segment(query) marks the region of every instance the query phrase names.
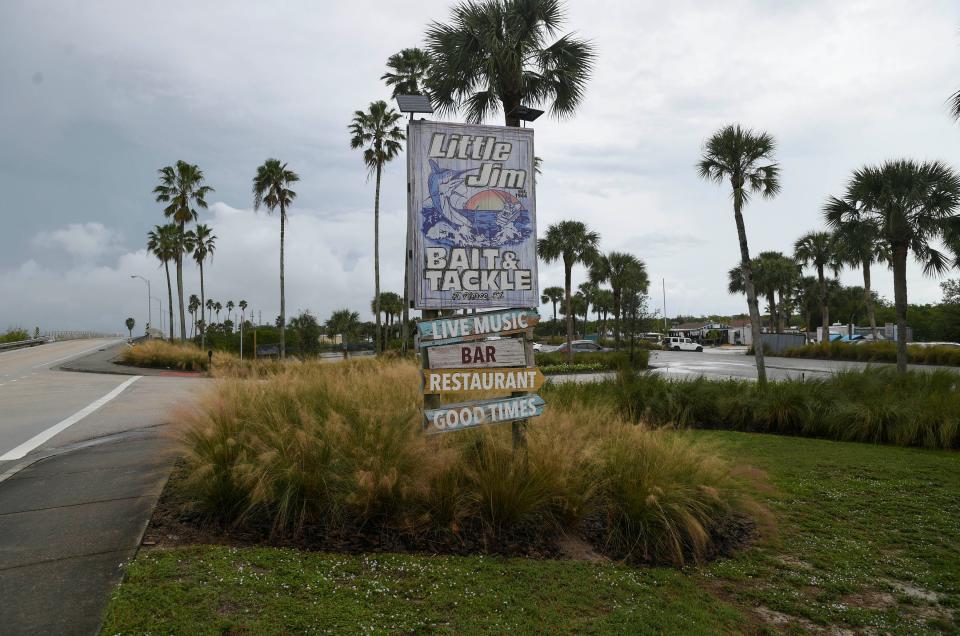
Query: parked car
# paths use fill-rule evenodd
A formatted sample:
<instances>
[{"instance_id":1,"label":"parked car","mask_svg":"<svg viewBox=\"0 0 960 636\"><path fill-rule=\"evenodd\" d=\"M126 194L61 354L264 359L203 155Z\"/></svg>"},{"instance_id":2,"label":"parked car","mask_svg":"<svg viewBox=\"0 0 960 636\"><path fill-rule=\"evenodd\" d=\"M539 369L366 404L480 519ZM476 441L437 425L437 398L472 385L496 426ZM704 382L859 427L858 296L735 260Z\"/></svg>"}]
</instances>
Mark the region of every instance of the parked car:
<instances>
[{"instance_id":1,"label":"parked car","mask_svg":"<svg viewBox=\"0 0 960 636\"><path fill-rule=\"evenodd\" d=\"M578 353L597 352L607 352L612 351L612 349L603 347L595 342L588 340L576 340L571 343L572 350L574 354ZM560 354L568 352L567 343L564 343L557 348L552 351Z\"/></svg>"},{"instance_id":2,"label":"parked car","mask_svg":"<svg viewBox=\"0 0 960 636\"><path fill-rule=\"evenodd\" d=\"M689 338L681 337L670 337L663 340L663 347L668 350L679 351L692 351L703 352L703 347L699 343L695 342Z\"/></svg>"}]
</instances>

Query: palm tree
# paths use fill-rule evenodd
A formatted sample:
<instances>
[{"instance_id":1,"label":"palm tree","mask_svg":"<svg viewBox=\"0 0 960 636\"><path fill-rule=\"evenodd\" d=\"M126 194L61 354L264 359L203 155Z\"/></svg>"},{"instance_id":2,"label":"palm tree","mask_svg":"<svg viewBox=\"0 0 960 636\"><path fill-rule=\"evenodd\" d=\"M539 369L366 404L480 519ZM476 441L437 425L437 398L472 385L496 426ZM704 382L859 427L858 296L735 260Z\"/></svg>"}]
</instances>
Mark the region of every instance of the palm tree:
<instances>
[{"instance_id":1,"label":"palm tree","mask_svg":"<svg viewBox=\"0 0 960 636\"><path fill-rule=\"evenodd\" d=\"M390 56L387 61L388 71L382 75L380 79L385 81L386 85L393 88L391 97L395 98L400 95L406 95L423 94L426 76L431 62L429 55L423 50L419 48L404 48L399 52Z\"/></svg>"},{"instance_id":2,"label":"palm tree","mask_svg":"<svg viewBox=\"0 0 960 636\"><path fill-rule=\"evenodd\" d=\"M595 296L599 290L599 286L596 282L589 280L578 285L578 293L583 296L586 306L584 328L585 334L587 330L588 315L590 306L593 305Z\"/></svg>"},{"instance_id":3,"label":"palm tree","mask_svg":"<svg viewBox=\"0 0 960 636\"><path fill-rule=\"evenodd\" d=\"M359 319L359 314L348 309L341 309L333 312L331 316L325 323L324 328L328 336L341 335L343 343L347 343L350 336L356 331L360 324Z\"/></svg>"},{"instance_id":4,"label":"palm tree","mask_svg":"<svg viewBox=\"0 0 960 636\"><path fill-rule=\"evenodd\" d=\"M218 324L220 321L219 314L222 309L223 309L223 305L218 301L214 301L214 311L216 315Z\"/></svg>"},{"instance_id":5,"label":"palm tree","mask_svg":"<svg viewBox=\"0 0 960 636\"><path fill-rule=\"evenodd\" d=\"M193 257L199 267L201 287L200 304L201 309L205 306L209 308L211 304L205 300L205 295L204 262L209 258L211 261L216 248L216 237L213 233L210 227L204 224L197 224L194 231L193 242L194 246ZM205 349L205 328L208 323L201 321L200 329L201 337L201 349Z\"/></svg>"},{"instance_id":6,"label":"palm tree","mask_svg":"<svg viewBox=\"0 0 960 636\"><path fill-rule=\"evenodd\" d=\"M816 269L819 288L819 296L822 330L821 342L829 342L829 314L827 284L825 274L825 268L830 267L836 273L840 266L836 247L833 239L833 235L827 232L810 232L798 239L794 246L794 255L797 261L805 266L810 265Z\"/></svg>"},{"instance_id":7,"label":"palm tree","mask_svg":"<svg viewBox=\"0 0 960 636\"><path fill-rule=\"evenodd\" d=\"M771 332L784 331L785 298L789 295L794 277L798 275L796 261L778 252L766 250L751 260L755 289L766 297L770 312L769 328ZM741 264L728 271L728 291L732 294L746 294Z\"/></svg>"},{"instance_id":8,"label":"palm tree","mask_svg":"<svg viewBox=\"0 0 960 636\"><path fill-rule=\"evenodd\" d=\"M595 310L597 310L598 314L602 314L600 321L600 327L599 331L601 340L606 337L606 322L608 313L613 310L613 295L612 290L606 289L600 289L595 296L594 301Z\"/></svg>"},{"instance_id":9,"label":"palm tree","mask_svg":"<svg viewBox=\"0 0 960 636\"><path fill-rule=\"evenodd\" d=\"M612 288L614 321L614 333L615 347L619 348L621 336L622 303L624 290L628 288L633 289L641 293L646 293L649 283L644 263L632 254L614 251L596 258L590 270L591 280L596 283L608 282Z\"/></svg>"},{"instance_id":10,"label":"palm tree","mask_svg":"<svg viewBox=\"0 0 960 636\"><path fill-rule=\"evenodd\" d=\"M550 103L550 112L557 117L571 116L581 103L595 58L592 44L569 34L561 36L550 44L564 20L563 5L557 0L482 0L463 2L453 8L450 24L434 22L428 27L426 35L427 48L432 62L427 83L433 101L442 114L463 109L469 123L479 123L502 108L507 126L520 126L520 119L511 113L521 105L534 106Z\"/></svg>"},{"instance_id":11,"label":"palm tree","mask_svg":"<svg viewBox=\"0 0 960 636\"><path fill-rule=\"evenodd\" d=\"M861 219L875 222L885 249L889 250L894 279L895 308L897 319L897 367L900 372L907 371L907 293L906 264L910 252L923 265L925 274L938 274L947 270L951 263L945 255L933 247L936 242L945 238L952 240L960 219L956 213L960 200L960 177L948 166L935 160L921 163L910 160L895 160L876 166L868 166L854 172L842 199L850 205L835 210L829 205L824 215L831 226L837 227L846 222Z\"/></svg>"},{"instance_id":12,"label":"palm tree","mask_svg":"<svg viewBox=\"0 0 960 636\"><path fill-rule=\"evenodd\" d=\"M181 237L186 238L185 223L197 221L200 216L194 207L207 209L206 195L214 191L212 187L204 185L205 176L197 165L190 164L182 160L178 160L175 166L167 166L159 169L160 183L153 190L157 202L168 204L164 209L164 215L178 225ZM186 337L182 268L182 255L188 245L182 244L183 250L176 256L176 266L181 338Z\"/></svg>"},{"instance_id":13,"label":"palm tree","mask_svg":"<svg viewBox=\"0 0 960 636\"><path fill-rule=\"evenodd\" d=\"M557 303L563 300L564 296L564 289L556 286L551 286L542 290L541 298L541 302L545 304L547 303L551 303L553 307L553 320L557 321Z\"/></svg>"},{"instance_id":14,"label":"palm tree","mask_svg":"<svg viewBox=\"0 0 960 636\"><path fill-rule=\"evenodd\" d=\"M195 337L197 317L197 311L201 305L199 299L196 294L191 294L189 298L188 309L192 318L192 337Z\"/></svg>"},{"instance_id":15,"label":"palm tree","mask_svg":"<svg viewBox=\"0 0 960 636\"><path fill-rule=\"evenodd\" d=\"M351 138L350 144L353 149L363 148L363 160L370 173L375 173L374 239L375 297L376 331L376 351L381 352L380 289L379 264L379 216L381 177L384 165L398 155L405 135L395 123L401 118L401 114L390 108L383 100L370 103L367 112L357 110L349 127Z\"/></svg>"},{"instance_id":16,"label":"palm tree","mask_svg":"<svg viewBox=\"0 0 960 636\"><path fill-rule=\"evenodd\" d=\"M241 319L241 327L245 321L245 312L248 305L247 301L242 299L237 305L241 311L242 314Z\"/></svg>"},{"instance_id":17,"label":"palm tree","mask_svg":"<svg viewBox=\"0 0 960 636\"><path fill-rule=\"evenodd\" d=\"M955 119L960 120L960 91L958 91L951 96L950 101L951 114Z\"/></svg>"},{"instance_id":18,"label":"palm tree","mask_svg":"<svg viewBox=\"0 0 960 636\"><path fill-rule=\"evenodd\" d=\"M279 208L281 226L280 239L280 358L285 359L285 284L284 257L285 225L287 218L286 210L293 202L296 197L296 193L288 187L299 180L299 176L292 171L287 169L287 164L273 158L268 158L262 165L257 168L257 173L253 180L254 209L258 211L262 204L268 209L268 213L272 214Z\"/></svg>"},{"instance_id":19,"label":"palm tree","mask_svg":"<svg viewBox=\"0 0 960 636\"><path fill-rule=\"evenodd\" d=\"M571 300L571 285L572 267L577 263L588 265L592 264L598 256L597 247L600 235L592 231L582 222L566 220L552 225L547 230L545 237L539 240L537 248L539 256L547 263L561 259L564 267L564 289L566 325L567 354L568 361L572 363L572 350L573 330Z\"/></svg>"},{"instance_id":20,"label":"palm tree","mask_svg":"<svg viewBox=\"0 0 960 636\"><path fill-rule=\"evenodd\" d=\"M859 267L862 272L864 284L864 301L873 340L877 340L877 329L875 309L871 284L871 266L875 263L888 263L890 259L889 249L882 240L877 222L873 219L858 218L855 214L852 219L843 220L844 215L848 212L847 206L855 207L856 202L848 202L831 196L824 209L834 233L834 242L837 247L839 260L844 264L854 268ZM831 222L836 218L836 223Z\"/></svg>"},{"instance_id":21,"label":"palm tree","mask_svg":"<svg viewBox=\"0 0 960 636\"><path fill-rule=\"evenodd\" d=\"M744 286L746 291L753 335L759 386L766 386L766 378L759 313L748 245L742 210L752 193L771 198L779 192L779 166L773 160L775 145L773 137L764 132L755 133L738 125L728 125L713 135L705 144L703 156L698 165L698 171L701 178L721 184L728 180L732 189L734 214L739 240Z\"/></svg>"},{"instance_id":22,"label":"palm tree","mask_svg":"<svg viewBox=\"0 0 960 636\"><path fill-rule=\"evenodd\" d=\"M227 320L231 320L231 313L232 311L235 307L235 303L231 300L226 303L227 315Z\"/></svg>"},{"instance_id":23,"label":"palm tree","mask_svg":"<svg viewBox=\"0 0 960 636\"><path fill-rule=\"evenodd\" d=\"M128 317L125 321L125 325L128 330L129 337L132 339L132 330L135 326L135 321L133 317Z\"/></svg>"},{"instance_id":24,"label":"palm tree","mask_svg":"<svg viewBox=\"0 0 960 636\"><path fill-rule=\"evenodd\" d=\"M169 264L171 260L175 261L179 253L180 244L179 229L176 224L168 224L156 227L148 233L147 249L160 260L165 269L168 291L168 300L170 341L173 342L174 338L173 307L172 302L172 289L169 268Z\"/></svg>"},{"instance_id":25,"label":"palm tree","mask_svg":"<svg viewBox=\"0 0 960 636\"><path fill-rule=\"evenodd\" d=\"M207 323L202 330L204 334L206 326L212 323L212 316L213 310L215 306L215 301L212 299L207 299L205 305L208 312L208 316Z\"/></svg>"}]
</instances>

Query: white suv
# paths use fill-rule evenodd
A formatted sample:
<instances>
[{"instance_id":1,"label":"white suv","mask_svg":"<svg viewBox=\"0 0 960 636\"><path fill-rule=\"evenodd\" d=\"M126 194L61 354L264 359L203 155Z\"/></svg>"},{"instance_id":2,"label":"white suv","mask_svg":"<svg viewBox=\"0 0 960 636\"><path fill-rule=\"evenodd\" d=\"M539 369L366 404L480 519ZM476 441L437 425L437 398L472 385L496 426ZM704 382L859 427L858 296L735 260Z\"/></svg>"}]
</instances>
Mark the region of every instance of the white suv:
<instances>
[{"instance_id":1,"label":"white suv","mask_svg":"<svg viewBox=\"0 0 960 636\"><path fill-rule=\"evenodd\" d=\"M665 349L676 351L694 351L701 352L703 351L703 347L689 338L679 337L668 337L663 340L663 345Z\"/></svg>"}]
</instances>

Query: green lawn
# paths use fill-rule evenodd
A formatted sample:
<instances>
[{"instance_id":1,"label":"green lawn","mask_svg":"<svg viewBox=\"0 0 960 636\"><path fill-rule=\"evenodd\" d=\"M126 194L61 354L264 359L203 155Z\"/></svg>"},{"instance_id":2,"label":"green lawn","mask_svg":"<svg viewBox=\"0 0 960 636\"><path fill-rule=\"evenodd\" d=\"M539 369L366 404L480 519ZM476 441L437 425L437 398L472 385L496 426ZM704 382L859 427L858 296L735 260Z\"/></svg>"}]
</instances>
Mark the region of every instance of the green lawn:
<instances>
[{"instance_id":1,"label":"green lawn","mask_svg":"<svg viewBox=\"0 0 960 636\"><path fill-rule=\"evenodd\" d=\"M344 556L271 549L208 547L145 551L130 567L107 612L104 633L478 633L694 633L782 631L803 633L831 627L908 634L960 631L960 454L754 434L700 431L695 435L712 441L732 462L766 470L771 489L758 494L778 518L778 535L732 558L684 571L564 561L539 561L482 557Z\"/></svg>"}]
</instances>

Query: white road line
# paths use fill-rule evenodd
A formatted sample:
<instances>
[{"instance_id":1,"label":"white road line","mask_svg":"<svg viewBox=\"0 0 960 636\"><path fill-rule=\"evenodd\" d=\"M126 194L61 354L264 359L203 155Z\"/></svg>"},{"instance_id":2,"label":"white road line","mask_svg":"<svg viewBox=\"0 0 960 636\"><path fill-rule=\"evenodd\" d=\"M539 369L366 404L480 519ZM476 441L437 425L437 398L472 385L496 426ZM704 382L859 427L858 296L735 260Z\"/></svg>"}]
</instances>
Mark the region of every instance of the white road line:
<instances>
[{"instance_id":1,"label":"white road line","mask_svg":"<svg viewBox=\"0 0 960 636\"><path fill-rule=\"evenodd\" d=\"M59 358L52 361L49 361L33 366L34 369L54 364L58 362L82 355L89 352L102 348L105 346L109 346L115 343L115 341L111 341L105 345L103 343L88 349Z\"/></svg>"},{"instance_id":2,"label":"white road line","mask_svg":"<svg viewBox=\"0 0 960 636\"><path fill-rule=\"evenodd\" d=\"M59 423L42 432L1 456L0 461L4 461L21 459L28 453L51 438L92 413L116 397L134 382L143 376L134 376L121 384L110 392Z\"/></svg>"}]
</instances>

